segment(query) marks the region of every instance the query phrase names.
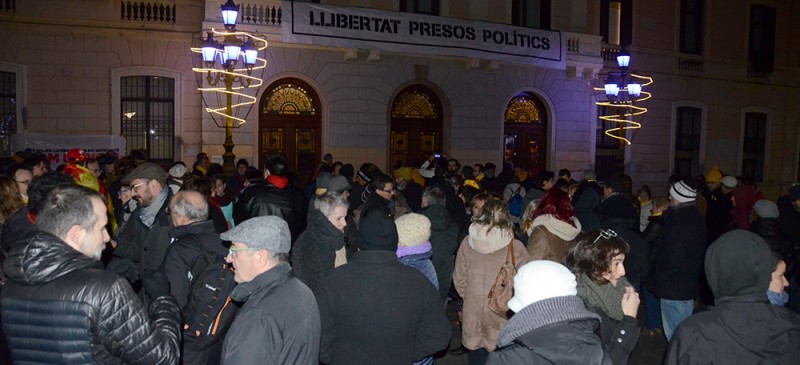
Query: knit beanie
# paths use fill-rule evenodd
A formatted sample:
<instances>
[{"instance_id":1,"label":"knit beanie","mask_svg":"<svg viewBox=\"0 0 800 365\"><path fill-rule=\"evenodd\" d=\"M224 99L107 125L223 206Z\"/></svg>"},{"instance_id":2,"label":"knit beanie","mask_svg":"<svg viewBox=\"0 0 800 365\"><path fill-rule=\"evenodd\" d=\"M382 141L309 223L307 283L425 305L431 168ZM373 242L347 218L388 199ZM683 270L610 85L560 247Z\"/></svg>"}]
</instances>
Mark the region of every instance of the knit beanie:
<instances>
[{"instance_id":1,"label":"knit beanie","mask_svg":"<svg viewBox=\"0 0 800 365\"><path fill-rule=\"evenodd\" d=\"M427 217L421 214L413 213L408 213L396 219L395 224L397 228L398 238L398 246L404 247L417 246L429 241L431 234L431 222Z\"/></svg>"},{"instance_id":2,"label":"knit beanie","mask_svg":"<svg viewBox=\"0 0 800 365\"><path fill-rule=\"evenodd\" d=\"M725 176L720 180L722 185L723 185L728 188L735 188L738 184L738 182L736 178L732 176Z\"/></svg>"},{"instance_id":3,"label":"knit beanie","mask_svg":"<svg viewBox=\"0 0 800 365\"><path fill-rule=\"evenodd\" d=\"M362 250L381 250L395 252L397 251L398 237L398 231L391 217L376 209L377 210L368 211L366 215L362 217L359 226L359 248Z\"/></svg>"},{"instance_id":4,"label":"knit beanie","mask_svg":"<svg viewBox=\"0 0 800 365\"><path fill-rule=\"evenodd\" d=\"M713 166L706 175L706 179L705 177L706 182L720 183L720 182L722 178L722 174L718 166Z\"/></svg>"},{"instance_id":5,"label":"knit beanie","mask_svg":"<svg viewBox=\"0 0 800 365\"><path fill-rule=\"evenodd\" d=\"M537 260L528 263L521 267L514 278L514 296L508 301L508 308L515 312L518 312L529 305L550 298L565 296L573 296L577 295L577 283L575 275L564 266L558 263L548 260Z\"/></svg>"},{"instance_id":6,"label":"knit beanie","mask_svg":"<svg viewBox=\"0 0 800 365\"><path fill-rule=\"evenodd\" d=\"M672 198L679 203L685 203L694 201L696 198L696 190L692 187L692 183L686 179L684 179L672 185L669 190L670 196Z\"/></svg>"},{"instance_id":7,"label":"knit beanie","mask_svg":"<svg viewBox=\"0 0 800 365\"><path fill-rule=\"evenodd\" d=\"M410 167L401 167L394 171L394 175L402 178L406 181L411 181L412 171Z\"/></svg>"},{"instance_id":8,"label":"knit beanie","mask_svg":"<svg viewBox=\"0 0 800 365\"><path fill-rule=\"evenodd\" d=\"M768 200L762 199L756 202L753 206L753 210L762 218L779 218L779 210L777 206L774 202Z\"/></svg>"}]
</instances>

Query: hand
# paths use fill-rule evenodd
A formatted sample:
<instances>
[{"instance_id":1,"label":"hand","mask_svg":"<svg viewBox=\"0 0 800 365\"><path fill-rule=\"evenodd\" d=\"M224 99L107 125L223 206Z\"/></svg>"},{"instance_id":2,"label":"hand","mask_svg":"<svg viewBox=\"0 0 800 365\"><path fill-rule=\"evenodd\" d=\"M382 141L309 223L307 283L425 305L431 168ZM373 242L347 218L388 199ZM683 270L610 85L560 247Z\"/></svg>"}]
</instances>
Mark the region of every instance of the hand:
<instances>
[{"instance_id":1,"label":"hand","mask_svg":"<svg viewBox=\"0 0 800 365\"><path fill-rule=\"evenodd\" d=\"M626 291L622 298L621 303L622 310L624 314L631 317L636 318L640 302L639 294L634 291L633 287L626 287L625 289Z\"/></svg>"}]
</instances>

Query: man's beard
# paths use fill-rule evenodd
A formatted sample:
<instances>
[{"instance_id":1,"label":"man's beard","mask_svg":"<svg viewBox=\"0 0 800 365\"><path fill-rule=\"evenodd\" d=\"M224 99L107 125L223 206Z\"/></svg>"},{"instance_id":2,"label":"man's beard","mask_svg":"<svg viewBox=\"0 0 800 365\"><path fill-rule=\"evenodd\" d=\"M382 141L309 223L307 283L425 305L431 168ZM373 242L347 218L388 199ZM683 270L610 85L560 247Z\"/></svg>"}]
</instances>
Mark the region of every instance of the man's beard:
<instances>
[{"instance_id":1,"label":"man's beard","mask_svg":"<svg viewBox=\"0 0 800 365\"><path fill-rule=\"evenodd\" d=\"M104 246L100 246L94 251L91 246L92 234L88 234L84 239L81 245L81 252L85 255L90 257L95 260L99 260L101 259Z\"/></svg>"}]
</instances>

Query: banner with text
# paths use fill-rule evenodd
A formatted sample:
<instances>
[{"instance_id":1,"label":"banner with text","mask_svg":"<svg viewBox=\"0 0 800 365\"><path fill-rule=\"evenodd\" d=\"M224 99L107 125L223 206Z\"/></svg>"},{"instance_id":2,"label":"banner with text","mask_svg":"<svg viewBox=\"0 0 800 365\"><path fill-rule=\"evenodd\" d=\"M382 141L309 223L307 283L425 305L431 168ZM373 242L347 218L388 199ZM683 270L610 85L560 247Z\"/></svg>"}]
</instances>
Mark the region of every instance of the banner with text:
<instances>
[{"instance_id":1,"label":"banner with text","mask_svg":"<svg viewBox=\"0 0 800 365\"><path fill-rule=\"evenodd\" d=\"M24 150L31 152L41 152L48 156L51 168L55 169L59 165L65 163L65 157L67 152L71 149L76 148L80 148L84 149L86 155L93 158L105 153L109 150L113 150L117 152L120 157L126 155L126 141L124 137L120 136L76 135L71 136L40 134L20 133L12 136L12 146L14 151Z\"/></svg>"},{"instance_id":2,"label":"banner with text","mask_svg":"<svg viewBox=\"0 0 800 365\"><path fill-rule=\"evenodd\" d=\"M282 40L289 43L298 43L349 48L364 48L390 52L459 56L516 63L534 64L550 68L565 69L565 56L560 32L476 21L417 14L350 7L341 7L289 1L283 1Z\"/></svg>"}]
</instances>

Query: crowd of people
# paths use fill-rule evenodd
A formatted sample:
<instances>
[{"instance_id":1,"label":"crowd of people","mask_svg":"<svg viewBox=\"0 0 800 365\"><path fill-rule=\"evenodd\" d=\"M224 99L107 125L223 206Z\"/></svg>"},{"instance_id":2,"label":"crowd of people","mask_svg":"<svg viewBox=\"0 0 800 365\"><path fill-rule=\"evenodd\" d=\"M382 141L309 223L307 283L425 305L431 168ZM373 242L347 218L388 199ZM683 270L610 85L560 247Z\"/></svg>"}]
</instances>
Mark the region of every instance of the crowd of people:
<instances>
[{"instance_id":1,"label":"crowd of people","mask_svg":"<svg viewBox=\"0 0 800 365\"><path fill-rule=\"evenodd\" d=\"M52 172L46 155L24 156L0 178L0 207L2 274L0 363L265 364L431 364L446 353L466 356L468 364L625 364L641 336L663 336L669 343L664 359L665 364L794 363L800 354L800 274L797 251L800 246L800 184L793 185L776 203L764 198L753 183L712 168L704 177L672 177L664 185L665 196L654 196L646 185L635 191L631 177L619 174L599 182L593 171L582 171L580 181L568 170L534 172L506 161L499 172L493 163L463 166L455 159L433 154L414 166L397 165L384 172L373 163L343 164L328 154L306 181L299 181L282 154L268 155L261 171L241 158L230 177L203 152L191 166L179 161L167 167L147 160L142 150L120 157L111 151L93 159L77 148L66 154L67 162ZM449 303L457 308L462 343L449 349L453 328L444 311Z\"/></svg>"}]
</instances>

